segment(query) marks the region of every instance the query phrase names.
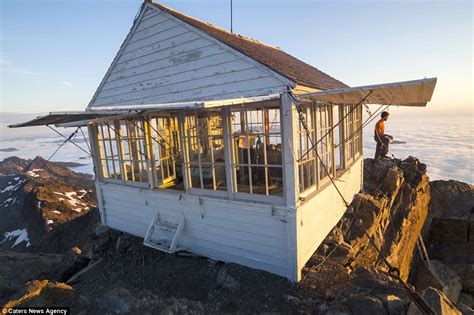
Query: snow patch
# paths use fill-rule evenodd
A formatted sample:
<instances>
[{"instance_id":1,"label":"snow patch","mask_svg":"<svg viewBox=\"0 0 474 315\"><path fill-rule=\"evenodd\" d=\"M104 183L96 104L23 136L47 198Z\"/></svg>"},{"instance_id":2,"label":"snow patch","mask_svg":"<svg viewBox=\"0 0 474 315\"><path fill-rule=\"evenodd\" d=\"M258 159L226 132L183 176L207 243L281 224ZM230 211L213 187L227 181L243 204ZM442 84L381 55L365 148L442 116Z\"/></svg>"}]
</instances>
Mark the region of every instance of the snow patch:
<instances>
[{"instance_id":1,"label":"snow patch","mask_svg":"<svg viewBox=\"0 0 474 315\"><path fill-rule=\"evenodd\" d=\"M62 193L58 192L53 192L56 194L67 197L67 201L72 208L73 206L72 210L78 212L82 212L82 210L89 210L89 206L88 208L85 203L78 199L76 198L81 198L88 192L83 189L79 191L83 195L79 196L78 196L77 192L74 191ZM63 201L66 199L64 198L59 198L58 197L59 201Z\"/></svg>"},{"instance_id":2,"label":"snow patch","mask_svg":"<svg viewBox=\"0 0 474 315\"><path fill-rule=\"evenodd\" d=\"M31 177L35 178L39 177L39 175L32 171L27 171L26 174Z\"/></svg>"},{"instance_id":3,"label":"snow patch","mask_svg":"<svg viewBox=\"0 0 474 315\"><path fill-rule=\"evenodd\" d=\"M27 242L26 247L28 247L31 245L29 241L28 234L26 228L22 229L20 229L8 232L3 233L4 240L0 242L1 243L3 243L8 240L8 241L13 239L16 238L15 242L12 246L11 248L12 248L23 242Z\"/></svg>"},{"instance_id":4,"label":"snow patch","mask_svg":"<svg viewBox=\"0 0 474 315\"><path fill-rule=\"evenodd\" d=\"M50 212L57 214L61 214L61 212L57 210L54 210Z\"/></svg>"},{"instance_id":5,"label":"snow patch","mask_svg":"<svg viewBox=\"0 0 474 315\"><path fill-rule=\"evenodd\" d=\"M10 184L13 182L8 182L9 185L2 190L1 189L0 193L3 193L9 191L16 191L19 187L24 181L20 181L14 184ZM20 177L15 177L18 178Z\"/></svg>"},{"instance_id":6,"label":"snow patch","mask_svg":"<svg viewBox=\"0 0 474 315\"><path fill-rule=\"evenodd\" d=\"M52 224L55 222L53 220L49 219L45 222L49 225Z\"/></svg>"}]
</instances>

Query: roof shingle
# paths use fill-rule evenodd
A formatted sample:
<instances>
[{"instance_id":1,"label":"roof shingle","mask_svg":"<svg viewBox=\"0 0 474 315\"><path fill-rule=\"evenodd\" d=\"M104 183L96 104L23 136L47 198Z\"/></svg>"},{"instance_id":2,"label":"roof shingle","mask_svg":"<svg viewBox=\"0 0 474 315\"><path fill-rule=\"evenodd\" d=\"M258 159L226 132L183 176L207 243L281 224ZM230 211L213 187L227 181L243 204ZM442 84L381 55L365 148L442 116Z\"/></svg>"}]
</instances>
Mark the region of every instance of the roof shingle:
<instances>
[{"instance_id":1,"label":"roof shingle","mask_svg":"<svg viewBox=\"0 0 474 315\"><path fill-rule=\"evenodd\" d=\"M212 37L240 52L269 68L279 74L301 85L322 90L348 87L347 85L312 66L292 56L277 48L249 38L229 32L212 24L204 22L184 14L162 5L156 3L151 0L145 0L159 9L164 11L172 15L190 25L203 31Z\"/></svg>"}]
</instances>

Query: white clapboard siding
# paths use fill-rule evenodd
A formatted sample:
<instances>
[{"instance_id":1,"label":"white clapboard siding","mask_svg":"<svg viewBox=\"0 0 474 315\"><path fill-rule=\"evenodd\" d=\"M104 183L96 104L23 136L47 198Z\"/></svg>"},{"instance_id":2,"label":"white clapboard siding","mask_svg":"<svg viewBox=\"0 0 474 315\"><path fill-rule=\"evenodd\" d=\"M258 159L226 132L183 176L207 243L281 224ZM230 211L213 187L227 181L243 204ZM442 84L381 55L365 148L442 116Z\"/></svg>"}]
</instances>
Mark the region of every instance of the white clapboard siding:
<instances>
[{"instance_id":1,"label":"white clapboard siding","mask_svg":"<svg viewBox=\"0 0 474 315\"><path fill-rule=\"evenodd\" d=\"M298 266L300 271L302 268L332 229L342 217L346 210L344 203L333 185L329 185L322 189L318 194L298 208L301 213L301 217L303 221L302 225L297 225L299 239L297 240L298 246ZM346 200L350 202L355 194L360 191L362 182L363 158L359 158L340 178L337 182L337 186Z\"/></svg>"},{"instance_id":2,"label":"white clapboard siding","mask_svg":"<svg viewBox=\"0 0 474 315\"><path fill-rule=\"evenodd\" d=\"M93 107L123 105L154 104L195 100L210 100L253 96L285 92L290 82L265 67L205 34L200 30L188 25L171 15L156 8L148 7L138 20L116 58L90 104Z\"/></svg>"},{"instance_id":3,"label":"white clapboard siding","mask_svg":"<svg viewBox=\"0 0 474 315\"><path fill-rule=\"evenodd\" d=\"M224 261L237 263L251 267L265 270L287 277L288 274L287 209L282 207L274 207L253 202L233 201L225 199L208 197L201 197L165 191L152 191L109 183L98 183L103 200L103 210L106 226L143 238L155 214L159 211L160 221L177 224L183 215L185 219L185 228L179 242L180 246L185 246L189 251Z\"/></svg>"}]
</instances>

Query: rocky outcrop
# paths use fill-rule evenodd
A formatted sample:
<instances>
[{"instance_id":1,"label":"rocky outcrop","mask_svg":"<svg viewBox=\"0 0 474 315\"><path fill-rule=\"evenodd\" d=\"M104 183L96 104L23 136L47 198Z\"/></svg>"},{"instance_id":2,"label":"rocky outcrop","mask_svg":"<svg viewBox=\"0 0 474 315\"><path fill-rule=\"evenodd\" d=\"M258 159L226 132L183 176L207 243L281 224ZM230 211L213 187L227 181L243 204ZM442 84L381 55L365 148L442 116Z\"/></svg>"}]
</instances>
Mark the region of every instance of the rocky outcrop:
<instances>
[{"instance_id":1,"label":"rocky outcrop","mask_svg":"<svg viewBox=\"0 0 474 315\"><path fill-rule=\"evenodd\" d=\"M462 313L456 307L443 293L436 289L431 287L422 291L421 295L426 302L430 305L435 314L440 315L461 315ZM407 315L423 315L424 313L419 310L413 303L411 303L407 312Z\"/></svg>"},{"instance_id":2,"label":"rocky outcrop","mask_svg":"<svg viewBox=\"0 0 474 315\"><path fill-rule=\"evenodd\" d=\"M94 183L89 175L74 172L53 162L47 163L41 156L31 160L25 160L15 157L11 157L0 162L0 222L0 250L31 250L31 246L35 245L40 238L44 238L49 232L65 223L87 214L92 209L96 206Z\"/></svg>"},{"instance_id":3,"label":"rocky outcrop","mask_svg":"<svg viewBox=\"0 0 474 315\"><path fill-rule=\"evenodd\" d=\"M45 279L53 276L53 272L60 264L63 256L54 254L42 254L44 253L35 254L12 252L0 252L0 304L4 304L8 299L19 291L23 287L26 282L36 279Z\"/></svg>"},{"instance_id":4,"label":"rocky outcrop","mask_svg":"<svg viewBox=\"0 0 474 315\"><path fill-rule=\"evenodd\" d=\"M451 270L448 277L443 277L445 286L453 283L453 279L460 279L461 283L453 286L449 285L457 292L460 286L461 293L456 296L447 295L464 314L474 314L474 186L453 180L447 181L439 180L430 182L431 191L430 212L424 228L424 234L430 259L437 261ZM422 278L426 268L420 263L414 272L417 279ZM432 286L446 293L441 286Z\"/></svg>"},{"instance_id":5,"label":"rocky outcrop","mask_svg":"<svg viewBox=\"0 0 474 315\"><path fill-rule=\"evenodd\" d=\"M410 156L407 160L366 159L364 170L364 191L355 196L352 203L353 211L345 216L345 222L350 222L342 226L345 231L344 242L350 245L351 250L348 254L352 266L362 265L371 268L388 269L381 258L379 253L369 240L370 237L390 264L399 269L401 278L407 281L412 265L415 246L427 216L430 197L429 179L426 173L426 166Z\"/></svg>"}]
</instances>

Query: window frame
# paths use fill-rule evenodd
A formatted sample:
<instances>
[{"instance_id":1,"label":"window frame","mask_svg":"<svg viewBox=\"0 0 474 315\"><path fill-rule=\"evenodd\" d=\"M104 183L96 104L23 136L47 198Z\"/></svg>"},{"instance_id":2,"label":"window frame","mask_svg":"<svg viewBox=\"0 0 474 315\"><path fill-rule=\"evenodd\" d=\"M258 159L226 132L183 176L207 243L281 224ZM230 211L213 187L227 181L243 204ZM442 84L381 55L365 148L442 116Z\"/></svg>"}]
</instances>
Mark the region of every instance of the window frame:
<instances>
[{"instance_id":1,"label":"window frame","mask_svg":"<svg viewBox=\"0 0 474 315\"><path fill-rule=\"evenodd\" d=\"M285 138L283 125L284 123L281 101L280 100L273 102L268 102L251 104L243 106L231 106L228 110L228 131L227 133L231 157L229 166L231 174L233 187L232 194L234 199L250 200L254 201L276 203L280 203L285 201L285 187L286 183L285 174L285 166L283 144ZM239 163L235 156L236 152L236 144L234 140L236 136L247 136L247 144L250 144L250 137L255 137L259 136L264 137L279 136L281 141L281 165L272 164L268 164L266 141L263 141L264 164L246 163ZM249 167L249 176L253 167L261 167L265 168L265 194L260 194L238 191L237 182L237 166L245 167ZM232 119L233 112L241 111L240 113L254 110L262 110L262 131L249 133L242 130L234 133ZM281 196L275 195L270 195L268 190L270 181L269 178L268 168L281 168L282 179L282 191ZM263 109L270 109L278 111L279 119L279 132L265 132ZM247 161L249 161L250 150L247 148ZM252 184L251 175L249 178L249 188ZM242 113L240 115L242 120ZM269 129L271 124L269 123Z\"/></svg>"},{"instance_id":2,"label":"window frame","mask_svg":"<svg viewBox=\"0 0 474 315\"><path fill-rule=\"evenodd\" d=\"M198 150L200 152L201 143L199 140L196 127L196 135L189 135L190 128L187 127L187 120L191 115L196 120L195 124L197 125L198 115L199 110L191 110L183 111L181 116L183 133L181 133L180 137L185 151L183 164L183 168L187 178L185 182L185 190L191 194L216 196L223 197L227 197L229 187L228 183L229 179L227 174L228 162L228 157L225 151L225 124L224 120L223 109L221 108L213 112L216 112L221 124L222 135L211 135L209 139L211 154L211 162L201 162L201 154L199 153L197 161L191 161L190 156L190 139L192 138L197 140ZM212 144L213 137L221 138L223 145L224 162L216 162L214 159L214 148ZM216 166L224 166L225 182L225 190L218 190L216 183ZM213 189L204 188L203 175L203 166L212 168L212 173ZM193 187L191 169L193 167L199 167L199 173L200 187ZM209 124L208 122L207 127L209 132ZM208 111L207 112L212 113L212 111Z\"/></svg>"}]
</instances>

